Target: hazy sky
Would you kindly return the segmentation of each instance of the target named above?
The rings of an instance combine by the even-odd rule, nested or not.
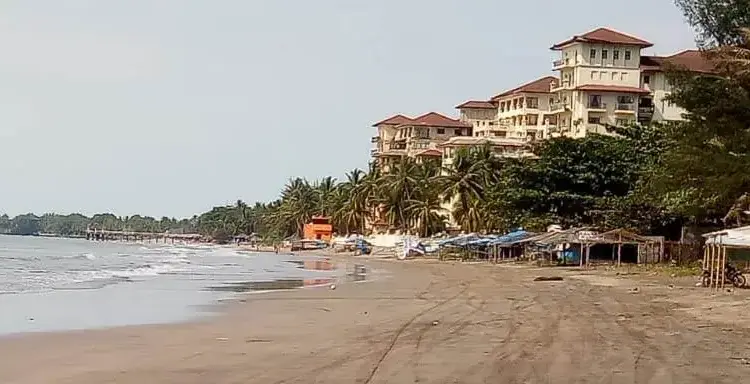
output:
[[[0,9],[0,210],[12,215],[28,212],[90,213],[110,211],[120,215],[187,216],[240,198],[249,202],[274,199],[289,176],[301,176],[312,179],[328,175],[340,177],[349,169],[367,166],[374,122],[395,113],[420,114],[432,110],[455,116],[454,106],[467,99],[482,99],[535,78],[552,74],[551,44],[600,26],[608,26],[645,38],[656,45],[647,52],[662,54],[693,47],[693,33],[671,1],[629,0],[625,6],[594,0],[565,1],[435,0],[112,0],[5,0]]]

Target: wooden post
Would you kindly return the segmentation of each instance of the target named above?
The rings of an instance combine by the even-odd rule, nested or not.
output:
[[[581,243],[580,246],[579,266],[579,267],[583,267],[583,265],[585,254],[585,248],[583,243]]]
[[[721,259],[720,271],[722,272],[721,275],[721,289],[724,289],[725,284],[726,280],[725,272],[726,266],[726,247],[722,245],[720,245]]]
[[[707,243],[704,247],[704,253],[702,267],[703,270],[706,271],[708,270],[708,262],[709,246]]]
[[[719,289],[718,288],[719,274],[720,272],[719,268],[720,258],[720,251],[716,244],[713,244],[714,271],[713,288]]]
[[[711,244],[706,244],[708,254],[707,257],[707,270],[709,274],[709,288],[711,285],[713,273],[713,249]]]

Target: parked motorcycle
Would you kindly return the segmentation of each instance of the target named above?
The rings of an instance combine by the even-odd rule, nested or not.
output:
[[[724,272],[725,279],[724,281],[728,283],[731,282],[735,287],[739,288],[744,287],[746,283],[746,279],[738,269],[730,264],[726,264]],[[702,284],[705,288],[710,286],[711,277],[709,271],[704,270],[702,277]],[[715,279],[721,280],[721,275],[717,275],[719,276],[714,276]]]

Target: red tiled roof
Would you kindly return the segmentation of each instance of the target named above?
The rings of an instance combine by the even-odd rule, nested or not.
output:
[[[399,114],[393,116],[381,121],[374,124],[373,123],[373,127],[377,127],[381,125],[399,125],[411,122],[413,120],[412,119],[403,115]]]
[[[416,154],[416,156],[437,156],[441,157],[442,156],[442,152],[438,150],[434,149],[429,149],[425,150]]]
[[[489,101],[477,101],[471,100],[463,103],[455,107],[457,109],[469,108],[480,109],[494,109],[498,107],[491,102]]]
[[[446,127],[455,127],[457,128],[472,127],[472,125],[467,124],[455,119],[452,119],[438,113],[434,112],[430,112],[416,118],[405,124],[410,124],[416,126]]]
[[[686,50],[670,56],[642,56],[640,65],[642,70],[647,71],[662,71],[664,64],[668,64],[684,68],[692,72],[705,73],[715,73],[715,65],[698,50]]]
[[[607,28],[601,27],[581,35],[576,35],[569,39],[554,45],[549,49],[558,50],[566,46],[576,42],[587,43],[600,43],[613,44],[632,45],[644,48],[653,46],[653,44],[649,42],[633,36]]]
[[[646,71],[660,71],[661,69],[662,61],[663,57],[655,56],[640,56],[640,69]]]
[[[524,93],[550,93],[550,84],[553,83],[556,85],[560,83],[557,77],[551,76],[547,76],[542,78],[538,79],[497,95],[492,98],[493,101],[503,97],[515,94]]]
[[[606,92],[632,93],[636,93],[647,94],[651,92],[645,89],[634,87],[622,86],[600,85],[591,84],[589,85],[584,85],[576,87],[575,90],[583,91]]]

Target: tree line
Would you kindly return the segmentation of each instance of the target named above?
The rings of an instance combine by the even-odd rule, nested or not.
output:
[[[683,121],[624,127],[609,127],[619,135],[591,135],[583,139],[553,138],[533,145],[534,158],[503,158],[495,156],[487,145],[457,150],[449,167],[432,161],[419,162],[406,158],[383,173],[373,166],[367,170],[353,169],[341,181],[330,177],[312,181],[301,178],[291,178],[275,201],[249,204],[242,201],[218,207],[189,219],[155,218],[143,216],[119,217],[107,213],[88,218],[81,215],[22,215],[14,218],[0,217],[0,232],[24,234],[42,232],[76,235],[92,226],[100,229],[200,233],[220,240],[243,234],[256,234],[269,240],[301,235],[303,224],[318,215],[330,217],[337,233],[363,233],[371,222],[386,228],[428,236],[445,230],[447,220],[446,203],[453,217],[464,231],[504,232],[519,227],[540,231],[550,224],[569,226],[625,227],[642,233],[676,237],[682,225],[735,226],[746,222],[750,208],[750,32],[750,8],[741,0],[726,1],[719,5],[710,0],[679,0],[675,2],[698,33],[697,39],[704,55],[716,65],[714,74],[691,73],[679,67],[667,68],[672,91],[667,100],[686,110]]]

